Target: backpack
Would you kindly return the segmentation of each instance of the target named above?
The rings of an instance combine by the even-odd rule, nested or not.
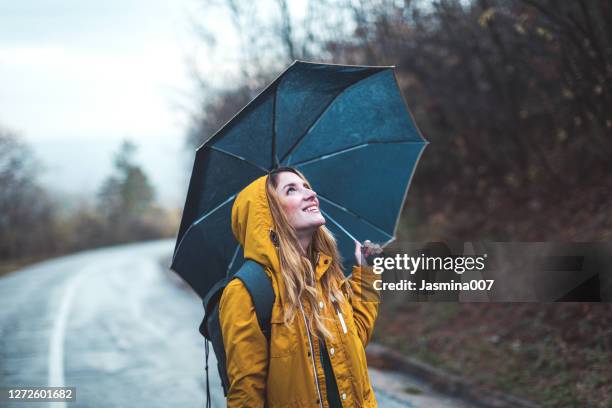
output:
[[[203,303],[205,314],[199,328],[200,333],[205,337],[205,357],[207,408],[211,404],[208,372],[209,340],[212,345],[217,361],[217,366],[225,397],[229,389],[229,380],[227,372],[226,357],[219,319],[219,301],[224,289],[230,281],[236,278],[241,280],[252,298],[258,322],[261,330],[269,343],[271,328],[270,322],[275,296],[270,279],[260,264],[251,260],[246,260],[242,266],[233,276],[221,280],[212,287],[203,299]]]

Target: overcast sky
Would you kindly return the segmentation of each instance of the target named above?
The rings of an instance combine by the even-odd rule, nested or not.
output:
[[[223,34],[223,46],[219,47],[212,66],[202,54],[201,43],[193,33],[192,20],[207,13],[196,0],[108,0],[101,2],[74,0],[0,0],[0,125],[17,132],[32,146],[44,165],[43,181],[46,187],[72,194],[92,194],[111,170],[113,153],[125,137],[139,145],[138,158],[156,186],[160,202],[165,205],[182,207],[187,182],[184,170],[192,165],[193,155],[183,149],[188,120],[187,110],[197,107],[197,89],[190,74],[193,60],[201,75],[222,75],[233,69],[235,40],[222,16],[207,16],[207,27]]]

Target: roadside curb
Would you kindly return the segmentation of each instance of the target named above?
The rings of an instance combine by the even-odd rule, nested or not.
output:
[[[432,387],[435,391],[452,396],[459,397],[476,406],[486,408],[539,408],[537,404],[514,396],[484,388],[453,374],[448,373],[438,368],[401,354],[382,345],[370,343],[366,351],[369,364],[376,368],[399,371],[416,377],[424,381]]]

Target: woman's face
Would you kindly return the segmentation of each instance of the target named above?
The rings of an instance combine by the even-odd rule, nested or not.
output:
[[[298,233],[314,231],[326,222],[319,209],[319,202],[316,193],[308,187],[306,182],[296,174],[289,171],[278,173],[276,192],[285,214],[289,222]]]

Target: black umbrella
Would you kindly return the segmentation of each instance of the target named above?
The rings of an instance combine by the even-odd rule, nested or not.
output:
[[[321,210],[327,221],[327,226],[335,235],[348,272],[353,261],[354,239],[361,241],[365,239],[385,244],[394,239],[397,223],[416,164],[427,142],[420,134],[408,112],[398,87],[393,68],[320,64],[296,61],[264,90],[197,150],[189,188],[171,267],[180,275],[203,297],[215,282],[234,273],[242,264],[242,251],[231,230],[231,208],[236,195],[253,180],[280,166],[294,166],[307,177],[318,194]]]

